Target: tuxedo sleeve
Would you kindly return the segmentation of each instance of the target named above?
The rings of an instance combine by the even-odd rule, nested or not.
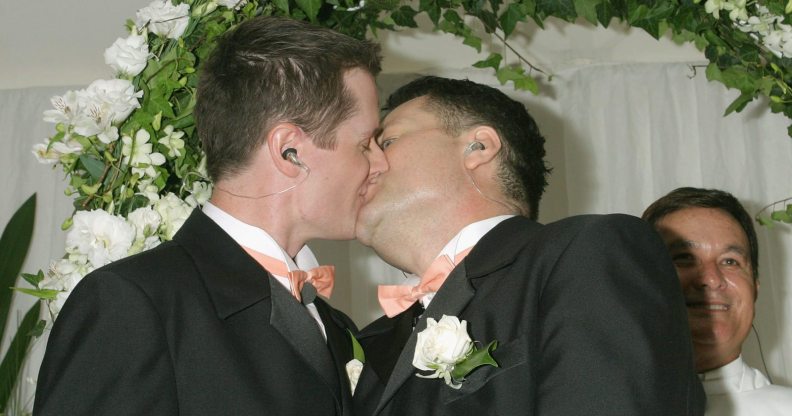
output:
[[[544,416],[559,415],[627,415],[658,416],[703,414],[703,393],[693,371],[692,350],[685,308],[678,279],[666,250],[656,233],[637,218],[624,215],[595,216],[581,225],[551,268],[543,288],[539,305],[541,331],[539,340],[540,360],[536,363],[539,381],[535,414]]]
[[[33,415],[178,415],[174,372],[163,325],[151,300],[138,285],[112,272],[98,271],[86,276],[70,295],[52,329],[39,375]]]

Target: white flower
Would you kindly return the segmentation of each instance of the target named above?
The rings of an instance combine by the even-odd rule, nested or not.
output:
[[[73,139],[63,139],[66,141],[57,141],[49,144],[45,143],[42,143],[34,145],[32,151],[34,155],[40,163],[47,164],[58,163],[64,156],[74,154],[80,154],[83,149],[81,144],[77,141]]]
[[[420,370],[431,371],[436,371],[439,376],[449,375],[454,365],[466,357],[473,346],[473,342],[467,332],[467,321],[461,321],[456,317],[443,315],[439,322],[431,318],[427,318],[427,327],[417,335],[417,343],[412,364]]]
[[[192,211],[192,207],[172,193],[169,193],[158,200],[154,205],[154,209],[160,214],[162,221],[160,233],[164,241],[171,240],[173,236],[183,224]]]
[[[146,66],[150,55],[146,36],[133,34],[126,38],[119,38],[104,52],[105,63],[117,71],[127,76],[133,77],[139,74]]]
[[[159,153],[153,152],[153,146],[149,141],[151,137],[149,133],[145,129],[141,129],[136,132],[134,139],[128,136],[122,136],[123,148],[122,146],[123,163],[132,167],[133,174],[138,174],[141,178],[145,176],[152,178],[156,178],[158,174],[153,166],[159,166],[165,163],[165,157]]]
[[[91,211],[77,211],[73,217],[73,224],[66,237],[66,252],[71,253],[86,255],[92,267],[100,267],[112,261],[117,260],[126,256],[135,236],[135,228],[126,222],[122,217],[113,215],[103,210],[93,210]]]
[[[173,5],[170,0],[154,0],[147,6],[137,11],[135,24],[139,27],[143,27],[148,23],[148,28],[151,32],[161,36],[173,39],[177,39],[181,37],[186,29],[189,19],[189,5],[182,3],[177,6]]]
[[[352,395],[354,393],[364,365],[360,360],[356,359],[351,359],[345,366],[347,374],[350,384]]]
[[[217,4],[225,7],[231,9],[239,10],[240,9],[246,4],[247,4],[247,0],[217,0]]]
[[[135,92],[134,87],[129,80],[119,79],[114,79],[110,80],[97,80],[90,84],[86,89],[86,97],[96,103],[101,105],[103,110],[107,112],[111,117],[111,121],[117,123],[125,120],[133,110],[140,107],[138,100],[143,96],[143,91]]]
[[[148,178],[138,182],[137,185],[138,190],[137,194],[145,196],[149,201],[150,203],[154,203],[160,199],[159,193],[159,189],[156,185],[152,184],[152,178]]]
[[[45,122],[72,124],[76,116],[80,113],[81,109],[77,92],[73,91],[68,91],[62,96],[55,96],[50,99],[53,109],[44,111],[43,118]]]
[[[88,264],[85,256],[75,255],[71,255],[67,258],[61,259],[52,262],[46,277],[39,283],[39,288],[56,290],[60,291],[54,300],[46,302],[52,316],[56,317],[72,290],[83,277],[94,269]]]
[[[181,156],[185,143],[181,138],[186,134],[182,131],[175,131],[173,125],[168,125],[163,129],[165,136],[159,139],[158,143],[164,145],[168,150],[167,155],[172,158]]]
[[[192,183],[192,186],[190,192],[191,193],[185,200],[190,206],[194,207],[198,206],[202,206],[210,199],[212,192],[212,185],[202,181],[196,181]]]
[[[141,207],[131,212],[127,217],[129,223],[134,226],[136,233],[135,240],[142,240],[155,234],[156,234],[161,222],[161,218],[160,214],[150,207]]]
[[[140,107],[138,100],[143,95],[142,91],[135,92],[133,85],[130,81],[122,79],[114,79],[110,80],[96,80],[85,89],[77,92],[77,101],[79,109],[72,120],[75,132],[86,137],[97,135],[102,142],[107,144],[118,139],[117,129],[111,123],[118,123],[125,120],[133,110]]]

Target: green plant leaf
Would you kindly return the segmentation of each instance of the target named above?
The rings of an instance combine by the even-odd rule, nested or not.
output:
[[[508,38],[514,30],[518,22],[524,20],[526,13],[524,6],[516,2],[508,5],[506,12],[502,13],[499,19],[501,27],[504,32],[504,37]]]
[[[485,68],[490,67],[497,71],[500,66],[502,60],[502,56],[497,53],[491,53],[487,59],[479,61],[473,64],[474,67],[479,68]]]
[[[504,67],[496,70],[496,77],[502,85],[509,81],[512,81],[515,88],[519,90],[525,90],[537,94],[538,92],[538,85],[534,79],[528,75],[525,74],[523,68],[519,67]]]
[[[451,372],[451,377],[456,381],[462,381],[471,372],[475,369],[481,366],[488,365],[499,367],[498,364],[491,354],[497,347],[498,341],[492,341],[485,347],[480,349],[476,349],[466,358],[460,363],[456,364]]]
[[[9,398],[18,378],[32,338],[31,334],[37,325],[40,308],[40,302],[36,302],[25,315],[16,332],[0,365],[0,413],[4,412]]]
[[[28,252],[33,233],[36,205],[36,194],[34,193],[13,214],[0,237],[0,339],[3,339],[6,323],[10,311],[13,292],[8,288],[14,285],[20,275],[21,269]]]
[[[363,363],[365,363],[365,356],[363,348],[353,334],[351,330],[347,329],[348,335],[349,333],[351,343],[353,350],[353,358],[358,360]]]
[[[597,25],[597,6],[604,0],[574,0],[574,5],[575,11],[577,15],[584,18],[593,25]]]
[[[35,287],[39,286],[38,285],[44,278],[45,277],[43,271],[39,270],[37,274],[33,274],[23,273],[21,275],[28,283]]]
[[[753,100],[753,94],[749,93],[743,93],[728,106],[724,113],[724,117],[732,112],[740,112],[749,102]]]
[[[84,154],[79,156],[79,160],[94,181],[99,181],[103,174],[105,167],[105,163],[89,155]]]
[[[298,6],[306,15],[311,22],[315,22],[320,9],[322,5],[322,0],[295,0]]]
[[[42,299],[49,300],[54,300],[61,291],[53,289],[34,289],[17,287],[13,287],[10,289],[32,296]]]

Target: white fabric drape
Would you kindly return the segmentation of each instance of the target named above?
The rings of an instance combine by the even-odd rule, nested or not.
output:
[[[541,207],[540,220],[544,223],[575,214],[621,212],[638,215],[654,200],[680,185],[719,188],[735,194],[752,213],[770,202],[792,195],[792,140],[786,134],[788,119],[768,112],[766,103],[752,103],[741,113],[722,118],[723,111],[738,93],[706,80],[700,68],[697,74],[685,64],[635,64],[592,66],[569,69],[556,73],[553,81],[543,85],[542,95],[537,97],[504,86],[503,91],[526,104],[547,139],[548,161],[555,167]],[[0,139],[5,146],[0,158],[4,181],[0,181],[0,224],[4,224],[16,208],[34,191],[38,192],[36,232],[24,271],[31,272],[48,267],[50,259],[62,256],[65,236],[58,226],[71,211],[71,200],[62,194],[65,187],[62,172],[37,163],[29,149],[52,133],[53,125],[41,121],[41,112],[49,107],[49,98],[71,88],[60,87],[0,91]],[[792,385],[792,285],[792,225],[772,228],[759,227],[760,261],[760,286],[755,323],[769,373],[775,383]],[[339,276],[332,303],[349,313],[362,326],[380,315],[375,296],[377,284],[399,282],[402,274],[378,260],[371,250],[353,242],[316,242],[313,246],[321,262],[335,263]],[[433,73],[497,86],[497,81],[487,71],[467,72],[443,70]],[[379,76],[383,96],[415,75],[393,74]],[[764,370],[755,336],[750,336],[743,356],[754,367]],[[34,355],[28,374],[35,377],[40,352]],[[18,295],[15,303],[29,305],[32,300]]]

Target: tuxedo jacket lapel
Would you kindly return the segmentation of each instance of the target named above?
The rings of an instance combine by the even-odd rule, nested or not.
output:
[[[195,209],[175,238],[189,251],[202,275],[203,280],[219,318],[226,319],[260,301],[269,300],[271,305],[270,323],[302,358],[317,372],[319,378],[324,381],[340,403],[341,392],[332,358],[318,326],[302,304],[296,301],[291,294],[252,258],[244,252],[242,248],[212,220],[199,210]],[[263,359],[278,359],[278,357],[263,357]]]
[[[473,297],[475,292],[466,275],[465,261],[462,261],[451,273],[435,296],[427,309],[421,317],[406,343],[394,367],[376,410],[375,414],[379,413],[392,398],[396,392],[416,371],[412,364],[415,349],[417,342],[417,334],[427,327],[426,319],[430,317],[438,320],[444,315],[458,315],[467,305]]]
[[[349,413],[347,409],[351,409],[351,390],[346,371],[346,363],[353,358],[352,346],[349,332],[345,329],[349,324],[338,319],[331,309],[330,306],[321,299],[317,297],[314,303],[324,324],[327,337],[327,343],[336,373],[337,391],[341,398],[341,403],[345,414]],[[356,330],[353,326],[352,330]]]
[[[320,328],[301,303],[297,302],[290,292],[273,278],[269,278],[272,295],[272,310],[270,323],[284,338],[305,361],[309,363],[334,393],[338,399],[341,395],[336,370],[329,350],[322,336]]]

